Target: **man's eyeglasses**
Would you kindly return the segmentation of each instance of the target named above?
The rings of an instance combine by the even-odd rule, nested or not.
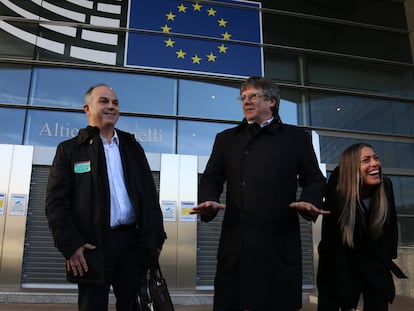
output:
[[[237,98],[242,102],[246,102],[244,101],[249,100],[250,102],[254,102],[258,100],[258,98],[263,97],[267,97],[267,95],[263,94],[256,93],[252,93],[252,94],[240,96]]]

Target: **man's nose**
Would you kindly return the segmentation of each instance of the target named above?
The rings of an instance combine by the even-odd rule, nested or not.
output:
[[[108,107],[112,109],[113,109],[117,106],[115,102],[113,101],[109,101],[108,103]]]

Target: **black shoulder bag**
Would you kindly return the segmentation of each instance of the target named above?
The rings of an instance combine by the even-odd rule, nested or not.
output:
[[[174,311],[174,307],[168,290],[166,281],[163,277],[159,265],[156,270],[152,269],[147,270],[138,290],[136,299],[137,311]]]

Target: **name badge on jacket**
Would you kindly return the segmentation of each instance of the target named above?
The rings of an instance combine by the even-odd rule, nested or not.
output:
[[[74,173],[83,173],[90,172],[91,170],[91,165],[90,161],[84,161],[82,162],[75,162],[74,165]]]

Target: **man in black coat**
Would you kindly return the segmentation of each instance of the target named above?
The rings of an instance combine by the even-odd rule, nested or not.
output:
[[[215,280],[214,310],[292,311],[300,309],[302,305],[302,275],[300,230],[298,212],[308,219],[314,219],[324,212],[320,210],[325,186],[325,179],[320,170],[312,145],[310,135],[298,127],[282,124],[278,112],[280,98],[278,85],[268,78],[252,77],[241,84],[240,97],[245,118],[240,125],[217,134],[212,152],[199,186],[199,205],[193,209],[193,213],[200,213],[202,221],[209,221],[215,217],[220,208],[225,210],[217,258],[218,262]],[[225,182],[227,183],[226,204],[219,204],[219,198]],[[296,196],[298,182],[302,189],[301,196],[297,201]]]
[[[46,192],[46,215],[56,246],[66,259],[68,281],[78,282],[78,300],[79,310],[96,311],[106,311],[108,307],[108,294],[112,285],[116,299],[116,307],[118,311],[129,311],[133,303],[139,282],[143,275],[144,269],[157,266],[159,253],[165,239],[162,215],[153,178],[143,149],[132,135],[114,128],[119,116],[119,104],[115,92],[107,85],[102,84],[91,87],[85,94],[84,109],[89,121],[89,127],[80,130],[78,136],[59,144],[51,169]]]

